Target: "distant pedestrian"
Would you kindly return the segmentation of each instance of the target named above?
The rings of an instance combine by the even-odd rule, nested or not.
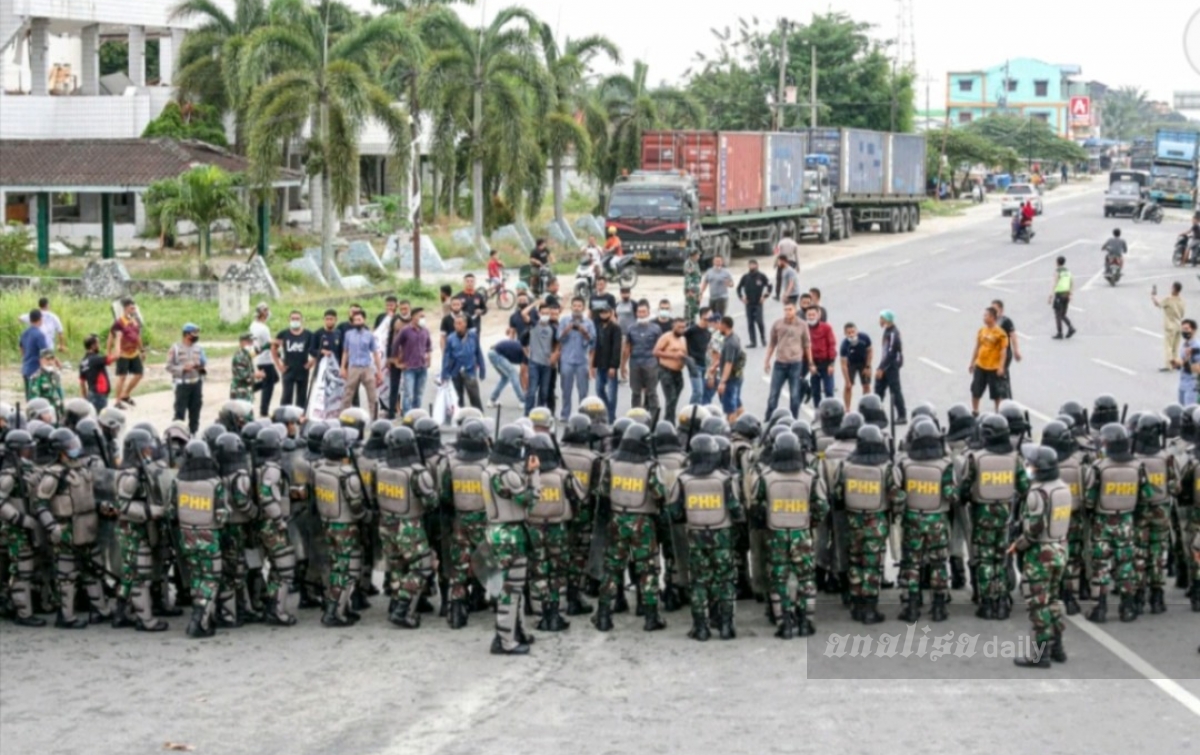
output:
[[[866,333],[860,333],[854,323],[850,322],[844,326],[844,338],[839,349],[839,353],[844,383],[843,397],[846,412],[851,411],[854,385],[860,382],[864,395],[871,391],[873,351],[871,339]]]
[[[454,297],[462,303],[462,312],[468,319],[468,327],[478,333],[480,330],[482,316],[487,313],[487,307],[486,298],[476,290],[476,282],[474,274],[468,274],[463,277],[464,285],[463,291]]]
[[[687,344],[688,354],[686,362],[691,389],[690,404],[704,404],[705,383],[708,349],[711,339],[713,325],[707,321],[710,310],[706,307],[702,307],[697,316],[696,321],[687,326],[684,336]]]
[[[52,347],[40,327],[42,316],[41,310],[33,309],[28,316],[28,325],[19,338],[19,346],[22,362],[22,374],[26,400],[30,400],[30,379],[40,368],[41,354],[44,350]]]
[[[513,391],[517,398],[518,406],[523,407],[526,400],[520,377],[520,373],[527,360],[523,349],[518,341],[511,339],[504,339],[493,345],[487,355],[488,360],[499,376],[499,380],[488,401],[488,408],[496,408],[505,387],[511,385]]]
[[[631,299],[631,289],[627,287],[621,287],[619,291],[619,300],[616,306],[615,311],[616,321],[623,335],[627,335],[630,328],[637,322],[637,302]]]
[[[614,320],[614,310],[604,305],[599,310],[600,326],[597,331],[596,344],[592,358],[592,368],[591,377],[595,380],[596,393],[604,402],[608,412],[609,424],[616,421],[617,395],[624,339],[620,328]]]
[[[313,348],[321,358],[328,357],[332,358],[335,364],[340,365],[343,348],[343,334],[337,327],[337,312],[332,309],[327,309],[323,316],[323,328],[315,333],[313,337]]]
[[[548,406],[554,363],[557,359],[558,345],[557,326],[551,321],[552,311],[548,304],[543,303],[539,306],[538,317],[527,333],[524,344],[527,349],[528,367],[528,380],[526,392],[525,413],[527,414],[534,408],[540,406]]]
[[[786,228],[783,233],[783,237],[776,246],[774,251],[777,259],[783,259],[787,265],[798,273],[800,266],[800,245],[794,240],[794,232]],[[776,275],[775,298],[778,302],[784,292],[784,286],[782,278],[784,269],[776,262]]]
[[[314,334],[305,328],[301,312],[294,310],[290,312],[288,328],[277,333],[271,345],[272,357],[281,376],[281,405],[295,405],[304,410],[307,405],[309,374],[316,361],[316,353],[314,345]]]
[[[90,334],[84,341],[85,355],[80,359],[79,369],[81,394],[95,407],[98,413],[106,407],[111,385],[107,369],[107,365],[113,362],[113,357],[101,353],[99,347],[99,339],[97,334]]]
[[[1020,362],[1022,358],[1020,353],[1019,338],[1014,321],[1006,315],[1002,300],[996,299],[991,302],[991,306],[998,312],[997,324],[1004,332],[1008,339],[1008,343],[1005,355],[1004,372],[1004,393],[1007,398],[1013,399],[1011,375],[1011,366],[1014,361]]]
[[[808,291],[810,302],[809,306],[818,308],[820,315],[820,321],[824,323],[828,321],[828,316],[826,308],[821,303],[822,295],[820,289],[816,287],[811,287]]]
[[[900,332],[895,325],[895,314],[889,310],[883,310],[880,314],[879,322],[884,331],[881,340],[881,360],[876,372],[876,394],[883,400],[890,389],[892,396],[892,403],[896,416],[895,424],[902,425],[907,423],[907,413],[901,385],[900,372],[904,363]]]
[[[1200,343],[1196,339],[1197,324],[1194,320],[1186,319],[1181,322],[1181,333],[1182,343],[1179,351],[1173,362],[1173,367],[1179,370],[1178,403],[1185,407],[1189,407],[1197,403],[1197,369],[1200,369]]]
[[[1064,185],[1068,183],[1069,170],[1067,164],[1063,163],[1061,166],[1061,180]]]
[[[458,315],[454,320],[455,327],[454,332],[449,336],[443,356],[441,375],[441,382],[451,381],[460,398],[460,407],[468,402],[472,406],[482,411],[483,407],[480,397],[479,382],[486,379],[486,371],[477,331],[469,328],[467,318],[463,315]]]
[[[672,422],[677,415],[678,404],[684,385],[684,372],[687,353],[687,343],[685,337],[686,323],[681,317],[672,321],[672,329],[661,336],[654,350],[654,354],[658,361],[658,369],[659,381],[663,392],[665,417]]]
[[[607,290],[607,280],[602,277],[596,280],[595,289],[590,298],[587,305],[593,324],[597,331],[601,328],[601,323],[599,313],[602,306],[613,310],[617,305],[617,300],[615,296]]]
[[[650,320],[649,303],[643,300],[638,303],[637,321],[627,334],[622,359],[622,374],[628,379],[631,392],[631,408],[644,408],[653,414],[659,407],[657,395],[658,381],[658,362],[654,355],[654,350],[663,332]]]
[[[64,399],[61,378],[55,353],[52,348],[44,348],[39,355],[39,369],[29,378],[28,395],[28,400],[45,399],[53,405],[58,420],[62,423],[64,416]]]
[[[1164,372],[1171,371],[1173,363],[1180,353],[1181,333],[1181,324],[1185,315],[1185,309],[1184,302],[1181,296],[1182,286],[1181,282],[1173,282],[1171,289],[1171,294],[1160,301],[1153,291],[1151,298],[1155,306],[1161,309],[1163,314],[1164,352],[1166,366],[1159,370]]]
[[[1076,330],[1068,317],[1068,312],[1073,291],[1073,281],[1072,276],[1066,265],[1066,260],[1063,255],[1056,258],[1056,274],[1054,287],[1050,300],[1054,310],[1057,334],[1053,338],[1058,341],[1064,338],[1063,327],[1064,323],[1068,330],[1065,337],[1070,338],[1075,334]]]
[[[770,387],[765,416],[770,417],[777,408],[784,385],[788,386],[790,402],[790,411],[793,417],[798,417],[808,381],[808,375],[814,368],[812,344],[807,323],[797,315],[796,305],[788,302],[784,307],[784,316],[775,322],[771,328],[763,367],[764,373],[770,373]],[[772,366],[772,357],[776,360]]]
[[[717,389],[728,422],[733,423],[742,414],[743,408],[741,393],[744,382],[744,372],[747,359],[739,338],[734,331],[734,321],[732,317],[723,316],[718,327],[723,337],[717,374],[718,380]]]
[[[709,296],[709,306],[712,311],[723,316],[727,313],[729,291],[736,285],[732,275],[724,266],[724,258],[717,254],[712,261],[712,267],[704,274],[701,287],[701,297],[707,289]]]
[[[586,301],[580,297],[576,297],[571,300],[571,315],[561,322],[558,330],[560,355],[559,362],[559,371],[561,376],[562,402],[560,416],[564,421],[569,418],[572,410],[573,390],[577,393],[579,402],[589,395],[589,376],[596,339],[596,332],[592,321],[584,316]]]
[[[702,296],[702,273],[699,260],[700,250],[698,246],[693,246],[688,253],[688,257],[683,266],[685,305],[685,319],[690,322],[694,319],[700,308]]]
[[[446,349],[448,339],[455,331],[455,321],[460,316],[465,316],[463,306],[463,300],[456,297],[450,301],[450,306],[449,313],[443,316],[440,323],[441,347],[443,351]],[[468,317],[468,328],[470,326]]]
[[[166,368],[174,382],[174,421],[187,421],[190,433],[194,436],[198,433],[203,400],[202,387],[207,365],[207,359],[203,349],[198,344],[201,329],[194,324],[188,323],[183,326],[181,340],[173,345],[168,352]]]
[[[799,276],[796,270],[790,267],[783,257],[776,258],[777,276],[780,280],[779,294],[785,304],[798,305],[801,293]]]
[[[771,285],[769,278],[760,271],[757,260],[750,260],[748,264],[748,272],[744,274],[738,282],[736,292],[744,305],[749,337],[749,348],[756,348],[759,341],[765,344],[767,340],[764,321],[764,303],[770,295]]]
[[[971,392],[972,413],[978,416],[980,399],[986,389],[995,405],[995,409],[998,413],[1000,402],[1008,397],[1005,391],[1005,357],[1008,347],[1008,337],[998,323],[998,311],[993,307],[989,307],[984,311],[983,320],[984,326],[977,332],[977,341],[968,370],[972,375]]]
[[[38,302],[38,308],[41,314],[39,327],[46,336],[50,348],[57,348],[58,352],[63,353],[67,351],[65,340],[64,329],[60,320],[55,313],[50,310],[50,300],[46,297],[41,297]],[[19,318],[24,325],[30,325],[30,317],[26,314]]]
[[[814,306],[805,313],[812,346],[812,356],[814,368],[811,372],[811,395],[814,407],[818,406],[822,398],[833,398],[835,387],[834,367],[838,357],[838,345],[833,330],[829,324],[820,320],[819,308]]]
[[[132,398],[133,392],[142,379],[144,372],[144,347],[142,339],[142,321],[134,300],[128,297],[122,300],[123,313],[114,322],[109,333],[107,352],[118,355],[115,371],[117,376],[116,395],[116,408],[124,409],[137,404]]]
[[[255,362],[257,351],[254,334],[246,333],[241,336],[238,349],[232,356],[232,374],[229,398],[235,400],[252,401],[254,391],[256,383],[263,379],[263,373],[256,369]]]
[[[345,381],[345,392],[346,400],[351,400],[356,397],[360,386],[365,388],[369,406],[368,411],[372,421],[378,418],[378,387],[382,374],[382,365],[377,341],[373,332],[366,327],[364,314],[360,311],[354,311],[351,320],[351,328],[345,333],[341,368]]]
[[[257,305],[254,320],[251,324],[249,330],[254,339],[256,354],[254,361],[255,370],[261,374],[254,388],[260,393],[259,413],[262,418],[270,417],[270,406],[273,396],[274,389],[280,378],[272,351],[273,335],[268,324],[271,312],[268,304],[264,302]]]
[[[401,361],[403,385],[402,398],[402,414],[406,414],[411,410],[422,406],[423,399],[432,353],[431,336],[424,324],[426,319],[424,309],[419,307],[412,309],[412,319],[400,332],[396,338],[396,344]]]

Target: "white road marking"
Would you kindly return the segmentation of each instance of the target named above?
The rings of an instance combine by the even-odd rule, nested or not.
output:
[[[1030,340],[1028,341],[1036,340],[1035,338],[1021,331],[1017,330],[1016,334],[1020,339],[1025,340]]]
[[[1092,361],[1097,364],[1107,367],[1132,376],[1138,374],[1134,371],[1126,368],[1100,359],[1093,358]]]
[[[1089,636],[1195,715],[1200,716],[1200,699],[1184,688],[1096,625],[1078,616],[1066,617],[1081,631]]]
[[[1079,307],[1073,305],[1069,305],[1069,310],[1072,311],[1080,312],[1081,313],[1085,312],[1085,310]]]
[[[1102,269],[1092,276],[1083,286],[1080,290],[1085,291],[1090,290],[1093,285],[1103,276],[1104,270]]]
[[[984,283],[979,285],[997,291],[1005,293],[1012,294],[1017,293],[1012,289],[993,284]]]
[[[936,255],[942,253],[946,251],[946,248],[938,248],[927,253],[931,256]]]
[[[1032,417],[1044,422],[1054,421],[1055,418],[1027,406],[1019,402],[1013,401],[1016,405],[1026,412]]]
[[[906,259],[893,264],[892,267],[898,267],[906,265],[911,263],[912,259]]]
[[[870,275],[870,272],[866,272],[861,274],[848,278],[848,281],[854,281],[862,279]]]
[[[923,363],[933,368],[946,374],[953,374],[950,369],[925,357],[919,357],[918,360]]]
[[[1095,242],[1083,239],[1079,239],[1059,248],[1014,266],[980,282],[984,286],[995,283],[1002,283],[1005,276],[1049,258],[1054,258],[1066,250],[1082,244],[1091,244]],[[1046,279],[1049,280],[1049,274]]]
[[[1177,273],[1168,273],[1159,275],[1143,277],[1132,279],[1127,279],[1125,283],[1134,283],[1145,282],[1170,278],[1176,278],[1180,275]]]
[[[935,306],[948,311],[957,313],[962,311],[961,310],[952,306],[940,302],[935,304]]]
[[[1164,336],[1162,333],[1158,333],[1145,329],[1138,327],[1133,327],[1132,330],[1153,337],[1160,339],[1160,340],[1164,338]]]

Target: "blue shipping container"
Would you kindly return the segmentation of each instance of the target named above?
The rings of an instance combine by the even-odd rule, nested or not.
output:
[[[769,133],[767,137],[767,152],[765,185],[767,186],[767,206],[772,208],[803,205],[804,201],[804,192],[803,179],[808,140],[804,133]]]
[[[853,195],[881,195],[885,193],[885,143],[886,135],[880,132],[857,129],[845,129],[845,153],[844,158],[848,164],[845,169],[843,192]]]
[[[896,134],[892,136],[891,155],[892,174],[891,187],[891,194],[899,196],[923,196],[926,183],[926,141],[924,136],[905,134]]]
[[[841,136],[842,130],[837,128],[824,129],[819,128],[807,130],[809,140],[808,149],[810,154],[822,155],[828,158],[828,173],[831,185],[836,189],[840,191],[841,175],[841,157],[842,141]]]
[[[1197,132],[1160,130],[1156,133],[1155,144],[1155,157],[1159,160],[1167,160],[1178,163],[1195,164],[1197,154],[1197,141],[1200,136]]]

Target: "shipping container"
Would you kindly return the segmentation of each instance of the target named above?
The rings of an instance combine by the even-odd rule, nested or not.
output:
[[[764,208],[764,134],[755,132],[719,132],[719,189],[717,205],[718,214],[753,211]]]
[[[842,194],[859,195],[883,195],[886,189],[885,144],[885,134],[861,129],[843,129],[843,179],[839,187]]]
[[[804,133],[771,133],[766,136],[768,161],[766,167],[767,205],[772,208],[795,206],[804,204],[804,182],[805,159],[808,153],[808,139]]]
[[[714,213],[718,211],[717,200],[719,180],[718,147],[717,133],[710,131],[652,131],[644,133],[642,144],[642,170],[649,171],[687,172],[696,180],[699,206],[702,213]]]
[[[1197,141],[1200,136],[1196,131],[1174,131],[1161,129],[1156,132],[1155,143],[1155,160],[1181,164],[1194,165],[1197,158]]]
[[[824,155],[828,160],[828,173],[831,185],[836,189],[840,185],[842,165],[841,157],[842,145],[842,129],[832,128],[822,129],[808,129],[809,145],[809,154]]]
[[[920,197],[924,195],[926,184],[926,141],[923,135],[895,134],[891,137],[891,194],[897,196],[907,196]]]

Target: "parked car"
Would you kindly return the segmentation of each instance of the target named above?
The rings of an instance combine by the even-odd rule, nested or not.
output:
[[[1002,197],[1001,206],[1002,216],[1009,216],[1015,211],[1026,201],[1031,201],[1037,215],[1041,215],[1043,211],[1043,205],[1041,195],[1033,185],[1026,183],[1016,183],[1009,186]]]
[[[1105,217],[1120,215],[1129,215],[1134,213],[1140,201],[1140,185],[1132,181],[1121,180],[1110,184],[1104,198],[1104,213]]]

